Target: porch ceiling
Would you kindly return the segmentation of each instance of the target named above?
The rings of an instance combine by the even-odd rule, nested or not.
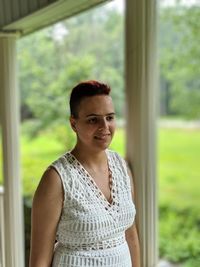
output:
[[[58,0],[50,1],[46,0],[40,1],[36,0],[32,0],[32,5],[30,8],[30,0],[17,0],[18,5],[13,6],[13,0],[0,0],[0,32],[5,32],[20,31],[22,35],[26,35],[32,32],[55,23],[98,5],[109,0]],[[33,7],[33,2],[36,4]]]

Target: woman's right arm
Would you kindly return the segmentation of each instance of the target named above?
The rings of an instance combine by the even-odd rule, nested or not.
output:
[[[57,172],[52,168],[48,168],[42,177],[34,196],[32,208],[32,214],[31,237],[31,245],[29,267],[50,267],[52,262],[54,246],[57,226],[61,213],[63,201],[63,190],[61,180]]]

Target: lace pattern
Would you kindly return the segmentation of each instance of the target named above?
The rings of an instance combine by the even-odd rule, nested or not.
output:
[[[111,189],[112,202],[110,203],[103,194],[92,178],[77,159],[69,152],[66,153],[56,161],[52,165],[57,171],[60,176],[63,186],[64,192],[64,200],[62,214],[57,229],[57,233],[58,249],[55,250],[54,263],[59,257],[61,264],[53,265],[53,267],[64,266],[69,267],[76,266],[110,266],[114,267],[116,258],[121,261],[120,256],[121,251],[117,249],[126,245],[125,236],[125,230],[129,228],[133,223],[136,212],[134,204],[132,201],[130,179],[128,175],[125,161],[114,151],[106,150],[109,168],[112,174],[112,191]],[[106,265],[92,265],[86,264],[83,259],[83,265],[72,263],[66,263],[72,256],[76,258],[76,253],[81,252],[86,256],[92,251],[102,255],[107,249],[114,250],[110,259],[110,263]],[[104,256],[99,256],[99,263],[104,261]],[[129,250],[126,249],[127,257],[129,257]],[[121,262],[117,267],[124,266]],[[95,253],[95,261],[98,258]],[[116,256],[114,252],[117,252]],[[124,265],[126,267],[130,265]]]

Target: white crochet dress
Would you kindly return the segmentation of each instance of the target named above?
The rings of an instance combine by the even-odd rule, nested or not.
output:
[[[52,165],[60,175],[64,191],[64,200],[62,214],[57,229],[57,234],[56,238],[58,243],[55,249],[52,265],[52,267],[98,267],[102,266],[107,267],[132,267],[129,249],[125,237],[125,231],[133,224],[136,212],[134,203],[132,201],[130,179],[128,175],[125,161],[115,152],[106,149],[108,164],[112,174],[112,203],[110,204],[87,171],[75,157],[69,152],[66,153],[57,160]]]

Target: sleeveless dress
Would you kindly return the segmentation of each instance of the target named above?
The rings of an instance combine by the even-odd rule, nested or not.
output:
[[[64,201],[61,216],[57,228],[56,238],[57,242],[54,252],[52,267],[98,267],[102,266],[107,267],[132,267],[131,259],[128,245],[125,238],[125,231],[133,224],[136,212],[134,204],[132,200],[130,178],[128,175],[125,161],[115,152],[110,150],[106,150],[108,165],[112,175],[112,187],[111,191],[112,201],[110,204],[93,179],[77,159],[69,152],[66,153],[53,163],[51,166],[56,169],[61,179],[64,192]]]

